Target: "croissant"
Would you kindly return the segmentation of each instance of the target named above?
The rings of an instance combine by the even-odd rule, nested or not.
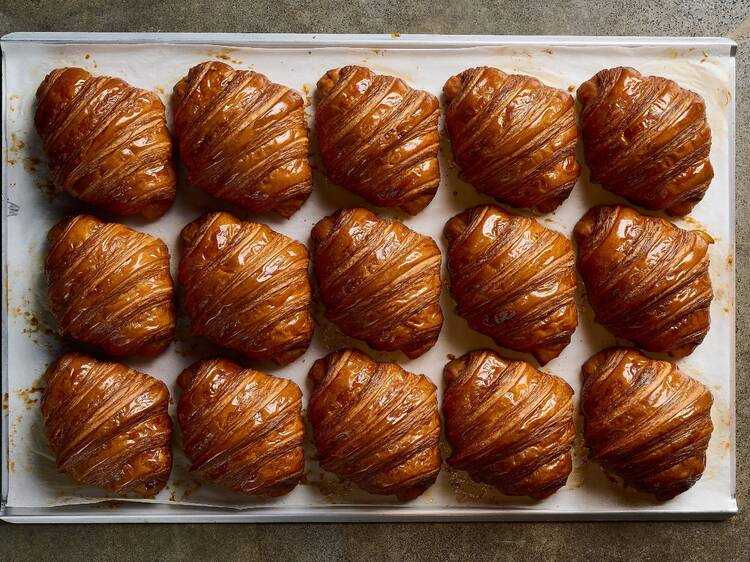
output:
[[[376,206],[397,207],[412,215],[416,214],[429,204],[436,192],[440,181],[440,171],[437,157],[440,139],[438,130],[439,106],[437,98],[428,92],[412,89],[402,80],[395,77],[377,74],[367,68],[358,66],[348,66],[329,70],[318,82],[318,100],[315,118],[320,153],[325,170],[332,182],[360,195]]]
[[[303,442],[304,427],[301,412],[301,391],[295,383],[289,380],[268,375],[252,369],[243,369],[233,362],[223,359],[202,360],[184,370],[177,379],[182,392],[177,409],[185,453],[192,463],[191,470],[199,473],[207,480],[239,492],[256,495],[279,496],[290,492],[301,479],[304,467]]]
[[[457,303],[457,313],[468,321],[472,328],[493,338],[497,344],[510,349],[532,353],[542,365],[558,356],[568,344],[578,323],[575,300],[576,279],[572,244],[568,239],[556,232],[543,227],[533,219],[509,214],[494,206],[480,206],[465,211],[449,220],[443,232],[449,244],[448,265],[451,282],[451,294]]]
[[[586,287],[588,298],[598,321],[616,336],[631,340],[644,349],[655,352],[666,352],[677,358],[688,355],[702,342],[710,326],[710,305],[713,295],[709,273],[708,245],[714,241],[704,232],[683,230],[664,219],[641,215],[631,208],[623,206],[599,206],[590,209],[576,225],[574,234],[578,247],[578,267]]]
[[[700,383],[681,372],[675,364],[665,361],[652,360],[631,348],[611,348],[594,355],[583,366],[584,381],[581,400],[586,445],[590,448],[592,460],[601,464],[605,472],[640,491],[653,494],[660,500],[667,500],[691,488],[700,478],[705,468],[707,447],[713,428],[710,412],[713,401],[710,391]]]
[[[456,468],[466,470],[475,481],[493,485],[505,494],[528,496],[537,499],[548,497],[565,484],[572,469],[571,451],[575,432],[573,420],[573,390],[563,379],[538,371],[526,362],[506,359],[491,351],[473,351],[448,363],[444,371],[445,388],[443,398],[443,409],[447,438],[454,452],[447,462]]]
[[[665,78],[643,75],[631,68],[618,67],[603,70],[579,87],[577,95],[582,107],[580,119],[586,161],[591,170],[591,180],[602,184],[606,189],[648,209],[665,211],[671,215],[686,215],[701,200],[713,177],[713,171],[709,158],[711,134],[706,118],[705,104],[701,96]]]
[[[504,203],[545,212],[553,211],[566,199],[576,183],[580,170],[575,154],[578,135],[576,124],[573,99],[567,92],[547,86],[534,78],[522,75],[509,75],[495,68],[477,66],[448,79],[443,89],[447,101],[446,125],[455,158],[463,178],[478,190]]]
[[[156,356],[166,349],[175,335],[175,313],[173,299],[173,284],[169,267],[169,251],[165,243],[160,239],[116,223],[105,223],[90,215],[78,215],[59,222],[48,233],[49,250],[45,268],[50,310],[57,320],[60,334],[96,346],[115,356],[134,355]]]
[[[139,214],[151,220],[164,214],[174,201],[176,189],[176,176],[172,163],[172,146],[166,120],[165,107],[155,94],[132,86],[120,79],[111,77],[96,77],[81,68],[59,68],[48,74],[37,90],[36,99],[35,127],[42,140],[54,185],[72,196],[107,212],[125,215]]]
[[[354,350],[344,350],[332,353],[315,362],[309,375],[315,385],[308,405],[308,414],[321,467],[373,494],[389,495],[394,494],[403,502],[417,497],[436,481],[442,462],[439,446],[440,424],[435,385],[423,375],[415,375],[394,364],[377,362],[364,353]]]
[[[192,322],[192,334],[204,336],[217,345],[235,350],[252,360],[271,360],[281,365],[291,362],[305,352],[312,338],[313,322],[310,311],[311,291],[308,277],[309,255],[306,246],[277,232],[262,224],[241,221],[228,213],[216,212],[205,214],[186,226],[181,233],[183,253],[179,268],[179,279],[184,289],[185,308]]]
[[[443,317],[439,302],[441,287],[440,276],[441,254],[433,239],[410,230],[399,221],[382,219],[365,209],[340,209],[317,223],[311,232],[314,243],[314,261],[320,297],[326,308],[326,316],[350,336],[365,340],[373,349],[387,351],[401,350],[410,358],[416,358],[431,348],[436,342],[442,326]]]
[[[188,181],[215,196],[235,204],[252,214],[272,210],[286,219],[297,211],[311,193],[312,177],[308,157],[308,136],[302,97],[295,91],[285,86],[270,82],[266,76],[252,71],[235,70],[222,62],[205,62],[193,67],[174,87],[174,122],[182,159],[188,172]]]
[[[172,424],[168,413],[169,391],[163,382],[118,363],[107,363],[79,353],[67,353],[51,365],[45,374],[47,385],[41,400],[41,410],[47,442],[56,459],[57,467],[80,483],[97,486],[120,495],[155,496],[165,485],[171,472],[172,460],[171,446]]]

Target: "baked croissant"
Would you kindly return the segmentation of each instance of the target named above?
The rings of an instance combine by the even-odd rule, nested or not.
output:
[[[315,385],[308,405],[308,414],[321,467],[373,494],[389,495],[394,494],[403,502],[417,497],[436,481],[442,462],[439,446],[440,424],[435,385],[423,375],[416,375],[406,371],[396,364],[377,362],[364,353],[354,350],[346,350],[332,353],[315,362],[309,375]]]
[[[442,326],[443,317],[439,302],[441,287],[440,276],[441,254],[434,240],[411,230],[398,221],[382,219],[364,208],[340,209],[317,223],[311,233],[315,244],[314,261],[320,297],[326,308],[326,316],[347,335],[364,340],[374,349],[385,351],[401,350],[410,358],[415,358],[429,350],[436,342]]]
[[[663,210],[672,215],[686,215],[701,200],[713,177],[713,170],[709,158],[711,134],[706,118],[705,104],[701,96],[665,78],[643,75],[631,68],[618,67],[602,70],[578,88],[577,95],[582,107],[580,119],[586,161],[591,170],[591,180],[641,206],[655,210]]]
[[[205,214],[186,226],[181,233],[183,253],[179,268],[179,280],[184,289],[185,308],[192,322],[192,334],[203,336],[218,345],[235,350],[252,360],[271,360],[281,365],[291,362],[305,352],[312,338],[313,322],[310,311],[311,291],[308,277],[309,255],[306,246],[277,232],[262,224],[241,221],[228,213],[216,212]]]
[[[577,325],[575,297],[576,279],[572,244],[567,238],[542,226],[533,219],[509,214],[494,206],[480,206],[465,211],[449,220],[443,232],[449,244],[448,265],[451,282],[451,294],[457,303],[457,313],[468,321],[472,328],[493,338],[497,344],[510,349],[532,353],[542,365],[558,356],[568,344]]]
[[[51,365],[45,374],[47,385],[41,400],[41,410],[47,442],[56,459],[57,467],[80,483],[97,486],[120,495],[154,496],[165,486],[171,472],[172,460],[171,446],[172,424],[168,411],[169,391],[163,382],[118,363],[107,363],[79,353],[67,353]]]
[[[461,171],[461,176],[478,190],[502,202],[518,207],[533,208],[543,212],[553,211],[566,199],[576,183],[580,170],[575,154],[578,135],[575,118],[573,98],[567,92],[547,86],[534,78],[522,75],[509,75],[491,66],[468,69],[448,79],[443,89],[447,101],[446,126],[451,141],[454,157]]]
[[[632,208],[623,206],[599,206],[590,209],[576,225],[574,234],[578,247],[578,268],[585,284],[588,298],[598,321],[616,336],[631,340],[644,349],[655,352],[665,352],[677,357],[688,356],[703,340],[710,326],[710,305],[713,295],[709,273],[708,245],[714,240],[701,230],[685,231],[664,219],[641,215]]]
[[[125,215],[139,214],[151,219],[161,216],[173,203],[176,190],[176,176],[172,163],[172,146],[166,120],[165,107],[155,94],[132,86],[120,79],[106,76],[96,77],[81,68],[59,68],[48,74],[37,90],[36,99],[35,127],[42,139],[54,185],[72,196],[107,212]]]
[[[50,310],[57,320],[60,334],[98,347],[114,356],[135,355],[156,356],[166,349],[174,337],[175,329],[174,290],[171,276],[169,251],[165,243],[160,239],[116,223],[105,223],[90,215],[78,215],[59,222],[48,233],[49,250],[45,268]]]
[[[235,204],[248,212],[257,213],[271,210],[287,218],[297,211],[311,193],[312,179],[308,156],[308,135],[301,95],[288,87],[270,82],[264,75],[252,71],[236,70],[226,64],[214,61],[197,64],[174,88],[174,122],[182,159],[188,171],[188,181],[215,196]]]
[[[563,379],[538,371],[526,362],[506,359],[491,351],[473,351],[448,363],[444,371],[443,411],[447,437],[454,452],[447,462],[456,468],[466,470],[475,481],[493,485],[505,494],[543,499],[564,486],[572,469],[571,451],[575,433],[573,418],[573,390]]]
[[[594,355],[583,366],[584,381],[581,399],[586,444],[590,449],[592,460],[601,464],[605,472],[637,490],[653,494],[660,500],[667,500],[689,489],[699,480],[705,468],[707,447],[713,428],[710,412],[713,401],[711,393],[705,386],[681,372],[675,364],[665,361],[652,360],[631,348],[611,348]]]
[[[192,463],[191,470],[199,473],[204,479],[243,493],[256,495],[279,496],[290,492],[300,481],[304,469],[303,438],[304,427],[301,412],[302,393],[298,386],[290,380],[267,375],[252,369],[243,369],[233,362],[223,359],[202,360],[184,370],[177,379],[182,392],[177,409],[185,453]]]
[[[438,158],[439,140],[438,124],[439,106],[437,98],[428,92],[413,89],[399,78],[377,74],[367,68],[358,66],[348,66],[329,70],[317,83],[318,100],[315,117],[320,154],[327,174],[332,182],[360,195],[376,206],[397,207],[412,215],[416,214],[429,204],[437,190],[440,179]]]

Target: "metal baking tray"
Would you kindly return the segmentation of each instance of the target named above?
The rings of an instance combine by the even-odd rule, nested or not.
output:
[[[0,518],[13,522],[197,522],[455,520],[722,519],[735,513],[734,226],[735,42],[719,38],[680,38],[370,35],[13,33],[2,38],[3,90],[2,233],[4,282],[2,318],[2,490]],[[81,66],[97,74],[113,74],[158,93],[167,104],[172,85],[195,63],[212,58],[259,71],[306,94],[308,119],[312,118],[314,82],[330,67],[362,63],[379,72],[399,75],[412,85],[439,94],[444,80],[464,68],[485,64],[538,77],[546,83],[572,91],[601,68],[627,64],[645,73],[667,76],[704,95],[713,136],[711,159],[717,174],[706,197],[680,226],[706,228],[717,241],[711,248],[711,273],[715,290],[711,332],[693,355],[680,361],[680,367],[707,384],[715,394],[714,426],[706,473],[693,490],[662,504],[609,483],[596,465],[587,464],[580,438],[575,447],[574,470],[567,486],[543,502],[504,497],[445,466],[436,484],[418,500],[405,504],[356,492],[322,474],[309,452],[305,481],[287,497],[271,501],[249,501],[192,481],[175,438],[175,468],[168,488],[153,502],[112,502],[101,492],[77,487],[65,476],[57,473],[39,436],[38,377],[61,347],[46,309],[41,267],[46,231],[64,214],[80,209],[69,197],[52,195],[38,139],[33,129],[34,91],[46,73],[57,66]],[[474,204],[491,201],[459,180],[444,141],[441,151],[442,182],[436,199],[416,218],[394,213],[415,230],[432,235],[445,250],[439,233],[447,218]],[[437,347],[413,362],[397,354],[373,354],[382,359],[398,360],[406,369],[427,374],[440,386],[440,374],[449,354],[457,355],[479,347],[495,347],[489,339],[472,332],[453,313],[453,301],[444,293],[445,326]],[[260,217],[274,228],[307,243],[313,223],[339,206],[366,205],[360,198],[332,186],[316,171],[312,198],[291,220]],[[544,369],[563,377],[580,392],[580,365],[591,354],[615,340],[593,322],[591,312],[580,299],[579,327],[569,347]],[[174,270],[178,229],[201,212],[223,207],[181,181],[176,207],[155,223],[133,220],[122,221],[163,237],[172,249]],[[538,219],[569,236],[575,221],[593,204],[621,200],[589,182],[586,168],[570,198],[555,212]],[[309,353],[286,368],[273,370],[296,380],[307,394],[304,378],[313,360],[342,345],[364,345],[345,339],[320,317]],[[217,352],[179,339],[168,352],[154,361],[125,361],[172,384],[180,369],[202,354]]]

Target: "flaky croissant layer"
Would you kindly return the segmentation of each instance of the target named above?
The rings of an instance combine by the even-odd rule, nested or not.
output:
[[[97,77],[80,68],[58,68],[46,76],[36,93],[37,105],[35,117],[35,127],[43,141],[52,179],[56,186],[74,197],[108,212],[125,215],[140,214],[147,218],[155,218],[164,214],[174,201],[176,189],[176,175],[173,168],[171,139],[167,127],[165,107],[155,94],[132,86],[120,79],[106,76]]]
[[[631,348],[612,348],[594,355],[583,366],[584,385],[582,390],[581,407],[585,423],[585,439],[593,461],[600,463],[605,471],[638,490],[653,494],[660,500],[666,500],[686,491],[699,480],[705,470],[707,446],[713,429],[710,412],[713,401],[710,391],[703,385],[681,372],[674,363],[652,360]]]
[[[191,469],[207,480],[242,493],[257,495],[278,496],[290,492],[302,478],[304,464],[303,443],[302,392],[294,382],[262,373],[253,369],[245,369],[226,359],[211,359],[198,362],[182,372],[177,381],[182,391],[177,410],[185,453],[192,463]]]
[[[172,423],[168,413],[169,391],[164,383],[119,363],[107,363],[79,353],[70,353],[61,357],[50,366],[45,375],[47,385],[41,400],[41,410],[47,442],[56,459],[58,468],[82,484],[98,486],[120,495],[154,496],[165,486],[171,471],[172,461],[171,445]]]

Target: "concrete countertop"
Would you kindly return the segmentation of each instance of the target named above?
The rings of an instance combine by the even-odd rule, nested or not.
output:
[[[0,560],[105,560],[123,558],[131,560],[288,560],[365,559],[372,560],[571,559],[699,559],[730,560],[750,558],[750,518],[746,509],[750,479],[750,388],[747,373],[750,363],[750,323],[744,313],[750,286],[744,279],[750,271],[750,143],[748,91],[750,84],[750,0],[652,1],[638,0],[609,2],[561,1],[542,2],[482,0],[472,2],[403,0],[399,2],[352,0],[342,3],[276,0],[191,2],[184,0],[140,1],[24,0],[17,2],[0,0],[0,35],[15,31],[93,31],[402,33],[606,35],[724,36],[737,40],[737,250],[737,491],[740,514],[725,522],[659,523],[542,523],[414,524],[135,525],[27,526],[0,524]]]

